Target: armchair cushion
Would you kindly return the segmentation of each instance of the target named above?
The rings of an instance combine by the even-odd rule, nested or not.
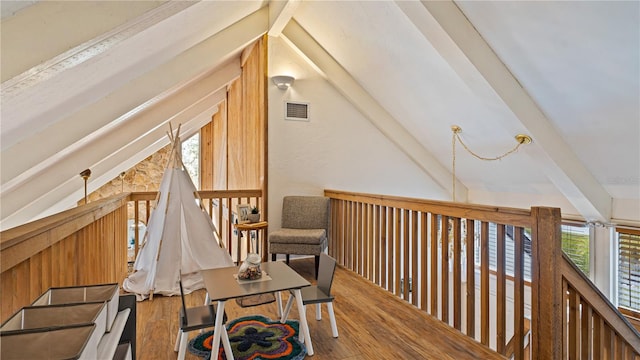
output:
[[[301,244],[315,244],[315,245],[323,243],[326,239],[326,233],[325,229],[298,229],[284,228],[279,230],[274,231],[269,234],[269,241],[272,243]]]

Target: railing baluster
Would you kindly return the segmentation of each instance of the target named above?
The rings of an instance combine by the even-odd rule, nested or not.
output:
[[[413,306],[418,306],[419,295],[418,292],[418,281],[419,277],[418,273],[419,269],[418,263],[419,245],[418,220],[418,211],[411,211],[411,237],[410,241],[411,247],[410,246],[411,254],[411,277],[412,281],[410,282],[411,286],[411,296]]]
[[[386,255],[387,263],[387,290],[393,293],[394,285],[394,272],[393,270],[395,265],[393,261],[394,257],[394,232],[393,228],[395,220],[394,219],[394,213],[393,208],[389,207],[387,209],[387,257]]]
[[[395,266],[394,275],[394,292],[397,296],[401,296],[400,286],[401,280],[401,225],[401,208],[394,208],[395,215],[394,220],[395,238],[394,261],[394,268]]]
[[[454,327],[458,330],[462,330],[461,325],[462,322],[461,315],[462,302],[461,304],[462,293],[461,289],[462,285],[461,258],[461,219],[456,216],[453,220],[453,321]]]
[[[409,228],[410,230],[410,211],[406,209],[403,210],[402,225],[403,225],[402,240],[403,245],[402,248],[402,256],[401,261],[403,264],[403,297],[405,301],[410,302],[409,295],[411,287],[410,284],[410,263],[411,259],[410,254],[410,246],[411,242]]]
[[[438,245],[439,241],[438,236],[438,215],[431,213],[430,218],[430,273],[431,277],[430,284],[430,302],[431,306],[430,311],[431,315],[435,317],[439,317],[438,308]]]
[[[592,333],[593,323],[592,319],[593,315],[593,310],[591,306],[584,300],[586,299],[581,298],[580,307],[581,305],[581,314],[580,318],[581,322],[581,329],[580,340],[581,346],[580,350],[581,354],[581,359],[586,360],[591,360],[593,356],[591,356],[593,343],[592,342]]]
[[[524,231],[521,227],[514,227],[514,301],[514,356],[515,360],[520,360],[524,359],[524,321],[525,319],[524,308]]]
[[[362,274],[365,279],[371,280],[370,271],[370,254],[371,248],[369,228],[369,204],[363,203],[362,206],[362,225],[361,229],[362,247]]]
[[[497,304],[497,319],[496,324],[497,330],[496,332],[497,352],[503,354],[505,353],[506,337],[506,289],[505,266],[505,262],[506,258],[505,253],[505,244],[506,240],[505,225],[501,224],[497,224],[497,258],[496,262],[497,282],[496,298]]]
[[[466,292],[467,307],[466,311],[467,321],[466,335],[472,338],[475,338],[475,262],[474,256],[475,248],[475,225],[473,220],[467,218],[466,223],[466,255],[467,277]]]
[[[449,325],[449,217],[445,216],[441,216],[441,238],[440,236],[441,243],[441,272],[440,276],[441,280],[441,320]]]
[[[376,205],[372,205],[373,209],[372,215],[373,217],[372,226],[371,230],[373,234],[372,238],[374,239],[373,251],[372,256],[372,263],[374,267],[373,272],[373,282],[380,285],[380,251],[381,247],[380,226],[380,206]]]
[[[385,289],[388,289],[387,274],[388,257],[389,251],[388,252],[389,244],[389,239],[387,235],[387,206],[380,206],[380,238],[381,236],[380,248],[381,252],[380,257],[380,286]]]
[[[490,314],[489,313],[490,286],[489,251],[489,223],[484,220],[481,224],[481,249],[480,247],[481,255],[481,311],[481,343],[489,347],[489,328],[490,324],[489,319]]]
[[[420,215],[420,298],[421,302],[419,307],[426,312],[428,311],[427,292],[428,294],[428,284],[427,279],[429,258],[428,257],[428,214],[425,212],[421,212]]]

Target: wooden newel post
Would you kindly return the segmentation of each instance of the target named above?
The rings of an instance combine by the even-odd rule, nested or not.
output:
[[[533,254],[532,263],[532,359],[561,359],[562,355],[563,319],[563,311],[567,311],[563,305],[561,261],[562,261],[561,236],[561,214],[559,208],[533,207],[531,211],[532,215],[532,229],[533,237],[532,250]]]

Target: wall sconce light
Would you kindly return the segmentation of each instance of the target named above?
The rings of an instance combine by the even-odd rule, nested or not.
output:
[[[284,75],[281,75],[277,76],[273,76],[272,79],[273,82],[279,89],[284,90],[288,89],[293,84],[294,80],[295,80],[293,76]]]
[[[82,178],[84,181],[84,203],[87,204],[87,182],[89,178],[91,175],[91,170],[89,169],[85,169],[79,174]]]

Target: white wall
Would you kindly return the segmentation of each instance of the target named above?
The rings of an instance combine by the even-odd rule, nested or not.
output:
[[[283,195],[322,195],[325,189],[331,189],[445,200],[449,198],[421,169],[392,143],[323,78],[316,70],[280,39],[271,37],[269,41],[269,76],[288,74],[297,78],[289,90],[280,90],[269,80],[268,86],[269,126],[268,141],[269,211],[270,231],[280,227],[280,217]],[[302,101],[310,103],[310,122],[284,120],[284,100]]]

